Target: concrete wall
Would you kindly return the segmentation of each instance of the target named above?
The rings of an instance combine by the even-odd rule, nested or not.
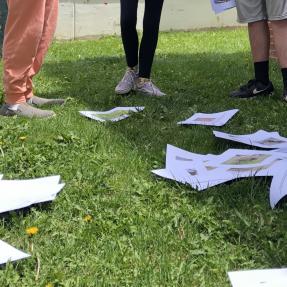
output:
[[[101,35],[120,34],[120,7],[119,0],[60,0],[60,13],[56,37],[59,39],[64,39],[87,38]],[[210,0],[165,0],[164,9],[161,24],[161,31],[180,30],[187,30],[213,27],[238,26],[235,9],[226,12],[217,17],[211,9]],[[142,20],[144,8],[144,1],[140,0],[139,9],[139,15],[138,28],[141,29]]]

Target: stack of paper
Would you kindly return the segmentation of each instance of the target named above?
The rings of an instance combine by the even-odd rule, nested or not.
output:
[[[273,184],[270,193],[270,201],[272,208],[287,194],[287,171],[286,171],[287,163],[287,154],[271,151],[242,150],[240,149],[230,149],[220,155],[215,155],[209,154],[205,155],[193,153],[168,145],[166,155],[166,165],[165,169],[155,170],[151,171],[156,175],[182,183],[191,185],[195,189],[201,191],[214,186],[230,181],[241,178],[250,177],[274,176]],[[285,172],[279,172],[283,170]]]
[[[60,176],[53,176],[49,177],[27,180],[0,180],[0,213],[2,213],[30,206],[34,204],[41,203],[54,200],[59,192],[64,188],[64,184],[59,184],[60,180]]]
[[[229,272],[228,275],[233,287],[287,287],[287,269],[268,269],[266,270],[253,270],[233,272]]]
[[[179,125],[196,125],[215,126],[222,126],[226,124],[239,110],[237,109],[227,111],[218,113],[211,114],[199,113],[194,114],[193,116],[189,118],[184,121],[178,122]]]
[[[6,243],[0,240],[0,265],[3,264],[4,264],[10,261],[14,261],[30,257],[30,255],[18,250]]]
[[[217,14],[221,13],[232,8],[236,7],[236,0],[211,0],[211,3],[213,11]]]
[[[115,122],[128,118],[132,113],[136,113],[144,110],[144,107],[118,107],[111,110],[103,112],[95,111],[80,111],[80,114],[86,117],[97,121],[104,122],[108,121]]]

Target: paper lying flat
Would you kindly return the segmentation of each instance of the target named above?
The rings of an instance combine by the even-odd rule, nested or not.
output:
[[[272,208],[276,208],[275,207],[281,199],[287,195],[287,161],[282,161],[280,165],[278,165],[277,172],[274,174],[270,189],[270,204]]]
[[[184,121],[178,123],[178,124],[185,125],[196,125],[215,126],[222,126],[226,124],[239,110],[238,109],[235,109],[227,111],[213,114],[198,113],[195,114],[191,117]]]
[[[156,170],[152,170],[152,173],[160,177],[171,180],[175,180],[175,179],[171,172],[167,169],[158,169]]]
[[[97,121],[104,122],[108,121],[115,122],[122,120],[127,118],[133,113],[139,112],[144,110],[144,107],[117,107],[113,109],[108,111],[103,112],[97,111],[80,111],[80,114],[86,117]]]
[[[0,213],[2,213],[18,209],[24,208],[30,206],[34,204],[46,202],[54,200],[59,192],[64,188],[64,184],[58,184],[59,180],[58,181],[59,177],[50,177],[41,179],[12,181],[0,180]]]
[[[253,270],[247,271],[229,272],[228,275],[233,287],[286,287],[287,285],[287,269],[268,269],[266,270]]]
[[[232,8],[236,7],[236,3],[235,0],[211,0],[211,3],[213,11],[217,14],[221,13]]]
[[[221,132],[215,131],[212,133],[218,138],[220,138],[229,140],[241,143],[266,149],[280,149],[287,148],[287,138],[285,138],[281,136],[276,132],[269,132],[262,130],[260,130],[256,132],[256,133],[244,135],[235,135]]]
[[[4,242],[0,240],[0,264],[4,264],[10,261],[16,261],[22,259],[24,259],[30,257],[30,255],[18,250],[15,248]]]
[[[218,166],[229,168],[255,168],[264,165],[268,165],[276,161],[282,160],[287,158],[287,154],[277,152],[257,150],[233,149],[226,150],[227,151],[211,160],[210,160],[209,164],[213,166]]]

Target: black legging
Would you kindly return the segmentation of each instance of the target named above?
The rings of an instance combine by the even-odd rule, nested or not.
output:
[[[126,55],[127,65],[132,68],[139,64],[139,77],[150,78],[151,70],[157,44],[158,40],[159,29],[161,14],[164,0],[145,0],[145,11],[143,25],[143,35],[139,52],[139,42],[136,28],[137,20],[138,0],[121,0],[121,27],[122,39]]]

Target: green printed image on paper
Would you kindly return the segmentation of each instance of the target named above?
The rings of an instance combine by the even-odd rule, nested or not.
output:
[[[265,160],[271,156],[272,155],[262,154],[256,154],[252,155],[237,155],[228,160],[224,162],[223,163],[223,164],[228,165],[243,165],[258,164],[262,163]]]
[[[119,110],[115,111],[112,111],[114,112],[104,114],[95,112],[92,115],[103,120],[107,121],[119,118],[123,116],[129,116],[131,113],[131,111],[123,110]]]

